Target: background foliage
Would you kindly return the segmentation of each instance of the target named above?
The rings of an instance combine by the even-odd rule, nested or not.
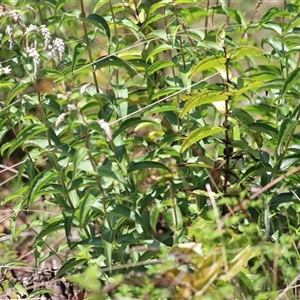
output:
[[[2,221],[10,219],[10,226],[3,225],[0,249],[5,255],[1,270],[6,276],[4,287],[9,285],[9,272],[23,265],[40,268],[46,263],[59,266],[57,277],[64,276],[87,291],[87,299],[299,299],[299,149],[299,40],[300,36],[299,1],[283,2],[280,6],[267,8],[260,2],[239,3],[184,0],[142,1],[98,1],[93,3],[83,1],[5,2],[1,6],[1,96],[0,127],[3,191],[1,203],[5,214]],[[28,298],[36,295],[17,286]],[[25,261],[32,248],[35,260]],[[12,245],[16,245],[16,251],[6,252]],[[18,173],[13,177],[6,175],[14,171]]]

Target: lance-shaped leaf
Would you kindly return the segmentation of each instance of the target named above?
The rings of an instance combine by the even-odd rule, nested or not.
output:
[[[103,31],[103,28],[105,33],[108,38],[110,39],[110,29],[105,19],[99,15],[95,14],[91,14],[86,18],[81,18],[91,23],[97,27],[102,31]]]
[[[241,95],[246,92],[252,89],[257,89],[264,85],[264,81],[256,81],[246,85],[240,89],[238,91],[234,92],[234,96],[238,96]]]
[[[158,61],[154,63],[146,70],[145,76],[149,76],[161,69],[174,66],[174,63],[171,61]]]
[[[284,96],[289,89],[295,85],[295,83],[298,83],[300,78],[300,67],[298,67],[289,74],[284,83],[282,89],[282,96]]]
[[[191,132],[187,138],[184,141],[181,147],[180,152],[182,153],[188,148],[192,145],[206,137],[214,135],[221,132],[225,130],[225,128],[219,127],[218,126],[214,127],[207,125],[206,126],[199,128]]]
[[[214,92],[206,91],[208,92],[203,92],[201,93],[197,92],[187,96],[182,99],[183,100],[188,100],[180,114],[180,118],[182,118],[188,113],[195,108],[202,105],[212,103],[212,102],[223,101],[227,100],[229,96],[226,93],[220,94],[220,92]]]
[[[205,70],[212,69],[225,65],[227,59],[223,57],[219,58],[215,58],[214,56],[201,60],[191,71],[189,77],[191,77],[200,72]]]
[[[138,125],[142,123],[150,123],[157,124],[154,120],[148,119],[142,119],[139,117],[135,117],[137,118],[132,118],[124,121],[113,134],[113,139],[114,139],[121,133],[127,129],[136,125]]]
[[[172,174],[172,172],[168,167],[161,163],[153,161],[142,161],[140,162],[133,162],[129,165],[128,169],[128,173],[132,173],[131,172],[147,168],[158,168],[163,169],[167,171],[171,174]]]
[[[248,56],[251,55],[259,55],[263,56],[264,54],[262,50],[256,47],[250,46],[244,46],[242,47],[236,47],[232,48],[227,51],[227,57],[230,58],[231,61],[236,60],[243,59]]]
[[[147,57],[146,61],[147,61],[152,58],[156,55],[164,51],[169,50],[173,48],[171,45],[167,44],[162,44],[156,47],[151,51]]]
[[[126,70],[130,76],[133,76],[134,75],[136,71],[124,60],[114,55],[110,55],[112,56],[105,56],[101,57],[95,62],[94,66],[95,70],[102,68],[109,67],[113,67],[113,66],[117,68],[122,68]]]

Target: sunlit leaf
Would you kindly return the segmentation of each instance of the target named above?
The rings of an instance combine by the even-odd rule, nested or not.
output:
[[[245,58],[248,56],[253,55],[259,55],[263,56],[264,55],[263,51],[259,48],[251,46],[243,46],[241,47],[237,47],[228,49],[227,53],[227,57],[230,58],[231,61],[233,61]]]
[[[196,143],[206,137],[211,136],[224,131],[225,129],[226,128],[218,127],[214,127],[207,125],[197,129],[190,133],[186,139],[184,141],[181,146],[180,152],[182,153],[192,145]]]
[[[191,77],[198,73],[199,73],[202,71],[216,68],[222,66],[224,66],[227,60],[227,59],[223,57],[217,58],[213,57],[209,57],[202,60],[195,66],[192,69],[189,75],[189,77]]]
[[[154,63],[146,70],[145,76],[149,76],[158,71],[165,68],[174,66],[174,63],[171,61],[158,61]]]
[[[214,102],[223,101],[227,100],[229,96],[226,93],[222,94],[218,92],[204,91],[206,92],[195,92],[190,95],[187,95],[183,97],[182,98],[183,101],[187,101],[182,111],[181,112],[179,117],[182,118],[188,113],[189,113],[194,109],[199,106],[207,104]]]
[[[156,234],[157,232],[157,228],[156,230],[157,223],[159,219],[160,214],[163,210],[163,207],[161,205],[157,204],[155,205],[153,205],[150,210],[150,225],[152,229]]]
[[[171,45],[167,44],[162,44],[158,46],[153,49],[148,55],[146,59],[147,62],[149,59],[153,59],[155,56],[156,55],[164,51],[169,50],[173,48]]]

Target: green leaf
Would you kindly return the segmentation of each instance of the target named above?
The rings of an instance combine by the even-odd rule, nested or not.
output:
[[[264,133],[268,135],[277,140],[278,132],[275,128],[270,125],[266,123],[258,122],[254,123],[252,123],[247,125],[248,128],[252,130],[260,133]]]
[[[228,17],[229,15],[227,5],[226,0],[220,0],[221,6],[224,11],[225,12]]]
[[[214,127],[207,125],[206,126],[199,128],[191,132],[188,136],[184,141],[181,146],[180,152],[182,153],[188,148],[192,145],[204,138],[214,135],[221,132],[225,131],[225,128],[218,127]]]
[[[131,77],[136,74],[136,71],[125,61],[114,55],[110,55],[112,56],[104,56],[99,58],[94,64],[95,71],[96,70],[102,68],[109,67],[113,67],[122,68],[126,70]]]
[[[247,265],[250,259],[259,255],[261,251],[257,250],[255,251],[252,246],[248,245],[245,248],[238,252],[238,253],[234,258],[229,264],[229,270],[225,273],[227,274],[221,274],[220,279],[226,281],[224,282],[228,282],[244,269]]]
[[[69,147],[69,145],[65,143],[62,143],[59,137],[56,133],[55,131],[50,128],[48,128],[49,138],[50,136],[51,141],[53,141],[55,145],[59,150],[60,148],[60,152],[64,153],[66,156],[70,156],[74,155],[75,150]]]
[[[79,258],[75,258],[73,257],[65,262],[61,267],[56,276],[58,278],[62,276],[71,271],[73,271],[74,267],[78,266],[79,265],[84,265],[82,264],[86,262],[86,259]]]
[[[157,30],[152,30],[148,35],[147,33],[147,37],[148,39],[159,38],[165,41],[168,41],[168,37],[166,31],[164,30],[159,29]]]
[[[277,107],[266,104],[260,103],[261,104],[250,105],[244,108],[244,110],[252,114],[261,114],[266,117],[271,118],[273,118],[273,115],[276,114],[276,113],[278,109]]]
[[[136,222],[135,213],[132,209],[123,205],[118,205],[113,208],[113,209],[109,211],[109,215],[117,216],[119,218],[125,218],[131,221]]]
[[[10,230],[14,239],[15,241],[17,237],[16,226],[16,222],[18,218],[18,214],[16,213],[15,213],[11,215],[10,220]]]
[[[166,4],[172,4],[173,2],[173,0],[163,0],[156,3],[152,4],[149,10],[149,15],[156,15],[157,13],[156,11],[161,8],[164,7],[166,7]]]
[[[260,152],[258,150],[251,148],[247,142],[243,140],[235,140],[231,142],[234,147],[237,147],[247,152],[253,156],[254,157],[258,158],[260,154]]]
[[[76,151],[74,156],[73,163],[73,173],[72,175],[74,180],[76,176],[78,171],[78,167],[81,162],[84,161],[85,157],[87,156],[87,152],[88,152],[86,147],[79,147]]]
[[[174,104],[162,103],[164,104],[158,104],[148,109],[147,110],[144,114],[144,117],[148,117],[158,113],[167,112],[171,111],[172,112],[176,112],[177,110],[176,106],[172,105]]]
[[[188,10],[188,8],[182,11],[183,15],[185,16],[184,21],[184,25],[187,27],[196,22],[202,21],[200,20],[203,19],[203,18],[208,16],[208,12],[205,10],[199,8],[195,9],[197,10],[193,9]],[[191,29],[192,31],[193,29],[194,28],[189,28],[189,34]],[[202,32],[201,34],[203,34]]]
[[[281,25],[275,22],[268,22],[264,24],[263,23],[263,28],[271,30],[275,32],[281,36],[282,34],[282,30],[283,30]]]
[[[300,201],[295,197],[296,196],[292,193],[288,192],[286,193],[282,193],[274,195],[272,199],[270,200],[269,204],[270,210],[276,210],[279,205],[283,203],[295,203]]]
[[[290,73],[289,74],[286,79],[285,78],[284,84],[282,88],[282,96],[284,99],[284,96],[289,89],[297,83],[299,83],[300,77],[300,67],[298,67]]]
[[[288,32],[289,32],[293,29],[298,27],[300,25],[300,21],[299,16],[300,15],[295,16],[295,18],[287,24],[286,24],[287,26],[285,31]]]
[[[231,9],[227,7],[226,0],[222,0],[222,6],[218,5],[219,6],[212,6],[208,11],[208,15],[210,16],[216,14],[221,14],[226,15],[231,18],[235,20],[239,24],[243,23],[242,22],[241,17],[237,10],[235,9]]]
[[[249,167],[240,178],[240,182],[244,181],[246,179],[250,176],[255,176],[266,175],[268,172],[272,174],[276,174],[280,172],[278,169],[272,167],[268,164],[267,164],[258,163],[253,166]]]
[[[13,289],[19,293],[19,295],[25,295],[28,300],[28,292],[25,287],[22,287],[24,286],[20,283],[18,282],[16,283],[15,283],[13,287],[15,288]]]
[[[9,88],[11,88],[15,86],[16,85],[12,82],[7,81],[7,82],[2,79],[3,81],[0,82],[0,89]]]
[[[278,9],[277,7],[272,7],[264,14],[259,23],[260,24],[258,28],[259,30],[266,22],[270,21],[275,18],[278,17],[288,16],[289,13],[287,11]]]
[[[23,145],[25,141],[32,138],[38,134],[42,132],[46,131],[47,128],[44,125],[40,124],[30,124],[21,130],[15,139],[11,142],[2,145],[1,150],[1,155],[3,155],[4,151],[8,148],[9,148],[8,153],[8,155],[11,155],[15,150]]]
[[[182,98],[183,101],[187,101],[179,117],[182,118],[188,113],[192,111],[195,108],[202,105],[207,104],[214,102],[223,101],[227,100],[229,96],[226,94],[218,92],[205,91],[200,93],[199,92],[195,92],[190,95],[187,95],[183,97]]]
[[[254,299],[255,297],[255,290],[253,286],[252,281],[243,273],[245,272],[240,272],[237,274],[237,278],[239,279],[242,290],[247,292],[246,293],[247,295],[251,295]]]
[[[135,117],[137,118],[131,118],[127,120],[124,121],[113,134],[113,139],[114,139],[120,134],[127,129],[136,125],[138,125],[142,123],[149,123],[157,124],[156,122],[150,119],[142,119],[139,117]]]
[[[127,181],[125,179],[118,171],[114,169],[110,166],[106,165],[102,165],[97,168],[97,172],[99,176],[102,176],[112,178],[120,182],[125,185],[127,185]]]
[[[280,127],[278,134],[278,139],[277,148],[276,150],[279,156],[281,154],[283,145],[288,141],[287,138],[289,135],[293,135],[295,128],[298,126],[299,122],[298,120],[293,122],[288,118],[285,118],[281,124]]]
[[[171,61],[158,61],[154,63],[146,70],[145,76],[147,77],[151,75],[161,69],[174,66],[174,63]]]
[[[102,17],[96,14],[90,14],[85,20],[93,24],[98,27],[102,32],[103,28],[105,32],[109,40],[111,36],[110,33],[110,29],[105,19]]]
[[[73,222],[74,215],[73,212],[70,212],[66,210],[63,210],[62,214],[63,216],[63,220],[64,224],[65,234],[69,247],[71,247],[71,233]]]
[[[85,47],[82,43],[78,43],[74,48],[73,53],[72,64],[71,69],[73,73],[76,70],[77,66],[77,64],[79,60],[86,50],[86,45]]]
[[[31,292],[29,296],[28,295],[28,299],[35,299],[39,298],[36,296],[41,296],[46,294],[50,294],[53,293],[53,290],[45,288],[40,288],[38,289],[37,289]]]
[[[113,244],[115,244],[116,233],[114,231],[110,230],[102,230],[103,244],[103,248],[105,252],[106,264],[109,267],[113,266],[112,265],[112,260]]]
[[[64,229],[64,225],[62,219],[56,219],[48,221],[48,224],[45,224],[42,229],[37,236],[35,242],[35,244],[44,239],[42,238],[49,236],[52,232],[56,232],[62,230],[60,229]]]
[[[132,234],[125,234],[119,235],[117,239],[117,243],[123,245],[131,245],[135,244],[139,241],[143,242],[141,241],[147,240],[148,236],[143,234],[136,234],[130,233]]]
[[[218,30],[216,34],[216,42],[218,46],[219,44],[219,47],[224,47],[225,38],[226,36],[225,28],[225,24],[222,24]]]
[[[158,98],[161,98],[165,96],[174,94],[173,96],[174,96],[179,93],[178,92],[182,91],[182,87],[178,86],[171,86],[161,89],[153,95],[152,100],[154,100]],[[168,96],[171,97],[173,97],[172,96]]]
[[[157,232],[156,228],[159,218],[160,214],[164,209],[161,204],[156,203],[150,210],[149,216],[150,216],[149,222],[150,220],[150,225],[152,229],[156,234]]]
[[[282,56],[283,54],[283,52],[288,52],[289,50],[289,49],[286,44],[282,44],[282,43],[281,39],[273,36],[269,36],[267,37],[261,41],[262,46],[266,43],[274,49],[278,55]]]
[[[95,196],[92,189],[80,200],[79,213],[79,218],[80,228],[82,228],[87,225],[90,220],[91,219],[87,216],[92,213],[92,206],[95,201],[97,201],[98,197],[95,197]]]
[[[279,90],[283,88],[285,81],[282,79],[274,79],[276,80],[272,80],[264,83],[259,90],[267,90],[267,91],[272,89]]]
[[[237,108],[233,108],[231,112],[230,117],[232,117],[236,119],[242,123],[244,125],[251,123],[254,123],[255,121],[251,115],[242,109]]]
[[[152,161],[143,161],[141,162],[134,162],[130,163],[129,167],[128,168],[128,173],[129,173],[140,170],[148,168],[158,168],[163,169],[172,174],[172,171],[167,167],[163,164],[158,162]]]
[[[223,66],[225,66],[227,59],[223,57],[217,58],[216,59],[213,55],[212,57],[209,57],[202,60],[197,64],[192,69],[190,72],[189,77],[191,77],[200,72],[205,70],[214,69]]]
[[[10,129],[11,131],[12,127],[7,125],[8,124],[4,124],[8,121],[4,119],[2,123],[1,121],[0,128],[0,143],[9,131]],[[2,154],[3,156],[3,153]]]
[[[168,208],[164,214],[165,219],[171,230],[175,232],[180,230],[182,228],[183,224],[183,218],[182,213],[178,205],[176,205],[173,207]]]
[[[67,0],[59,0],[58,2],[57,0],[56,8],[56,12],[57,12],[69,1]]]
[[[51,183],[53,179],[56,179],[58,175],[58,172],[53,170],[44,170],[38,174],[31,183],[27,201],[28,206],[30,206],[33,201],[38,197],[38,192],[45,189],[45,187],[50,186]]]
[[[146,63],[149,59],[154,59],[154,56],[164,51],[169,50],[173,48],[171,45],[165,44],[161,44],[163,45],[160,45],[154,48],[148,55],[146,59]]]
[[[119,217],[124,217],[131,220],[135,220],[133,219],[131,214],[134,213],[129,207],[121,205],[118,205],[112,209],[109,213],[113,215],[115,215]]]
[[[264,86],[264,81],[257,81],[250,83],[245,86],[232,94],[235,96],[238,96],[243,94],[248,91],[252,89],[257,89],[261,87],[262,86]]]
[[[148,25],[156,22],[161,19],[164,19],[166,16],[162,14],[158,14],[160,13],[154,15],[150,15],[149,13],[149,17],[144,21],[142,26],[140,30],[141,30],[145,29]]]
[[[256,47],[250,46],[244,46],[240,47],[237,47],[228,49],[227,53],[227,57],[230,58],[231,61],[235,61],[240,59],[244,59],[248,56],[253,55],[259,55],[263,56],[264,54],[262,50]]]

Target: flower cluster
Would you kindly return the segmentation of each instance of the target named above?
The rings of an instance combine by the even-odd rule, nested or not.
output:
[[[0,64],[0,74],[6,74],[6,75],[10,74],[11,70],[11,68],[9,66],[3,67],[1,63]]]
[[[37,50],[37,42],[35,41],[34,47],[29,47],[25,48],[26,54],[27,52],[28,57],[31,57],[33,60],[34,71],[34,75],[36,76],[38,68],[40,64],[40,59],[39,54]]]
[[[53,46],[49,45],[49,50],[51,50],[49,54],[50,57],[55,57],[56,53],[58,54],[59,59],[62,59],[64,53],[65,47],[63,40],[60,38],[56,38],[53,42]]]
[[[8,21],[5,31],[8,41],[10,50],[13,50],[14,46],[16,43],[16,38],[20,31],[17,31],[17,27],[20,26],[23,33],[24,39],[22,39],[25,43],[24,47],[25,53],[28,58],[32,59],[33,65],[33,74],[36,78],[38,70],[40,66],[40,59],[41,51],[46,51],[50,59],[58,57],[58,59],[62,60],[64,55],[65,47],[63,40],[59,38],[52,39],[50,31],[45,25],[38,26],[31,23],[28,27],[22,21],[20,13],[15,10],[11,8],[7,8],[0,4],[0,17],[6,17]],[[11,71],[9,67],[4,68],[0,65],[0,72],[7,74]],[[31,6],[26,9],[32,10]],[[39,36],[43,39],[38,39]]]

